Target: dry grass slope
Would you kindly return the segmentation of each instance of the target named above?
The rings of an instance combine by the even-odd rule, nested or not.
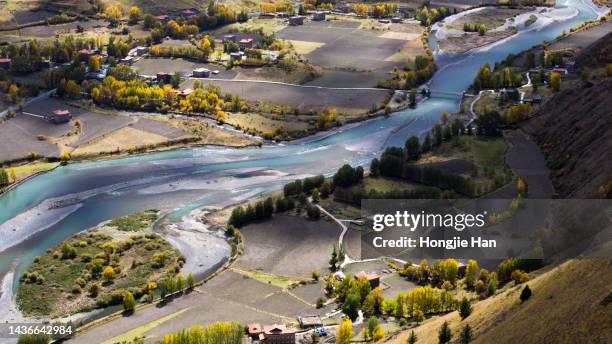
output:
[[[609,300],[611,292],[610,287],[612,283],[612,264],[609,259],[583,258],[575,258],[541,272],[528,283],[533,292],[533,296],[522,305],[518,299],[523,286],[512,287],[495,296],[476,304],[472,314],[462,322],[457,312],[428,320],[416,329],[419,344],[436,343],[438,330],[444,321],[449,322],[454,335],[453,340],[458,339],[458,333],[465,324],[470,324],[474,332],[474,343],[515,343],[520,339],[521,344],[564,343],[608,343],[612,335],[612,325],[609,320],[612,316],[612,305]],[[409,331],[387,340],[392,343],[405,344]],[[601,252],[609,251],[612,247],[612,243],[608,242]]]

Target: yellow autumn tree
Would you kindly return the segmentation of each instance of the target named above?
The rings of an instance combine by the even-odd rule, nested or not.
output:
[[[17,103],[18,97],[19,88],[18,87],[16,84],[11,84],[9,87],[9,96],[11,100],[11,102],[16,103]]]
[[[96,72],[100,70],[100,65],[101,65],[99,56],[97,55],[92,55],[94,56],[90,56],[88,63],[89,70],[93,72]]]
[[[345,317],[342,322],[339,326],[336,332],[336,344],[350,344],[351,340],[353,336],[352,322],[350,318],[346,317]]]
[[[129,16],[129,24],[136,24],[140,19],[141,11],[139,7],[135,6],[134,6],[130,9]]]
[[[360,16],[367,16],[369,9],[368,5],[360,3],[358,3],[352,5],[352,8],[355,13]]]
[[[273,13],[277,11],[276,9],[276,5],[273,3],[269,3],[265,2],[260,5],[260,8],[263,13]]]
[[[104,13],[106,17],[112,25],[116,25],[118,23],[122,16],[122,11],[121,7],[117,4],[113,5],[111,5],[106,8]]]
[[[556,72],[552,72],[551,74],[550,72],[549,81],[550,87],[556,92],[560,90],[561,82],[561,77],[560,73]]]

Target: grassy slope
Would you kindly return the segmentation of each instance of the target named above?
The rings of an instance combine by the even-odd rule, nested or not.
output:
[[[528,283],[533,292],[532,298],[520,305],[519,297],[522,286],[513,287],[474,305],[474,312],[462,322],[457,312],[428,320],[416,329],[419,344],[438,343],[437,332],[443,322],[448,320],[454,335],[453,339],[458,339],[458,333],[465,324],[471,324],[475,337],[474,343],[516,343],[518,338],[522,344],[539,343],[606,343],[612,335],[612,304],[602,305],[604,298],[609,297],[612,280],[612,265],[608,259],[572,259],[540,273]],[[406,331],[388,340],[393,343],[404,344],[410,331]],[[601,252],[609,251],[612,247],[610,241]]]

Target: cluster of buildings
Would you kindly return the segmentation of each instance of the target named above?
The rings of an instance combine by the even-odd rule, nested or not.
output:
[[[296,15],[288,18],[288,24],[292,26],[296,26],[303,25],[305,20],[308,16]],[[317,11],[313,13],[312,12],[311,19],[314,21],[324,21],[326,18],[326,12],[324,11]]]
[[[157,15],[155,18],[160,22],[165,24],[171,20],[176,19],[179,17],[181,17],[185,19],[188,19],[199,14],[200,14],[200,10],[196,8],[191,8],[187,9],[170,12],[169,14],[165,14]]]
[[[118,62],[124,64],[132,65],[138,57],[140,57],[144,55],[148,52],[148,48],[144,46],[137,46],[129,51],[126,57],[123,58]]]
[[[296,337],[297,329],[289,328],[285,325],[279,324],[265,325],[263,326],[258,323],[248,324],[248,335],[252,341],[268,344],[296,344]]]
[[[222,41],[223,43],[227,43],[231,42],[237,44],[239,48],[239,51],[230,53],[229,58],[233,60],[242,60],[246,55],[244,50],[251,49],[256,49],[261,39],[261,36],[257,34],[241,33],[231,33],[223,36]],[[259,50],[261,57],[274,62],[279,58],[279,53],[275,51],[263,50]]]

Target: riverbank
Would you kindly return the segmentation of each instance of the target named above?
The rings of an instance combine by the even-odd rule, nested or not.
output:
[[[568,7],[555,8],[545,7],[537,7],[528,9],[514,10],[492,7],[480,7],[457,14],[459,15],[446,18],[435,25],[432,29],[435,33],[438,44],[437,54],[464,53],[475,51],[482,48],[490,49],[494,46],[503,42],[514,35],[529,31],[540,30],[544,27],[554,23],[571,19],[579,14],[578,10]],[[484,35],[477,32],[465,32],[464,25],[484,25],[485,29]]]

